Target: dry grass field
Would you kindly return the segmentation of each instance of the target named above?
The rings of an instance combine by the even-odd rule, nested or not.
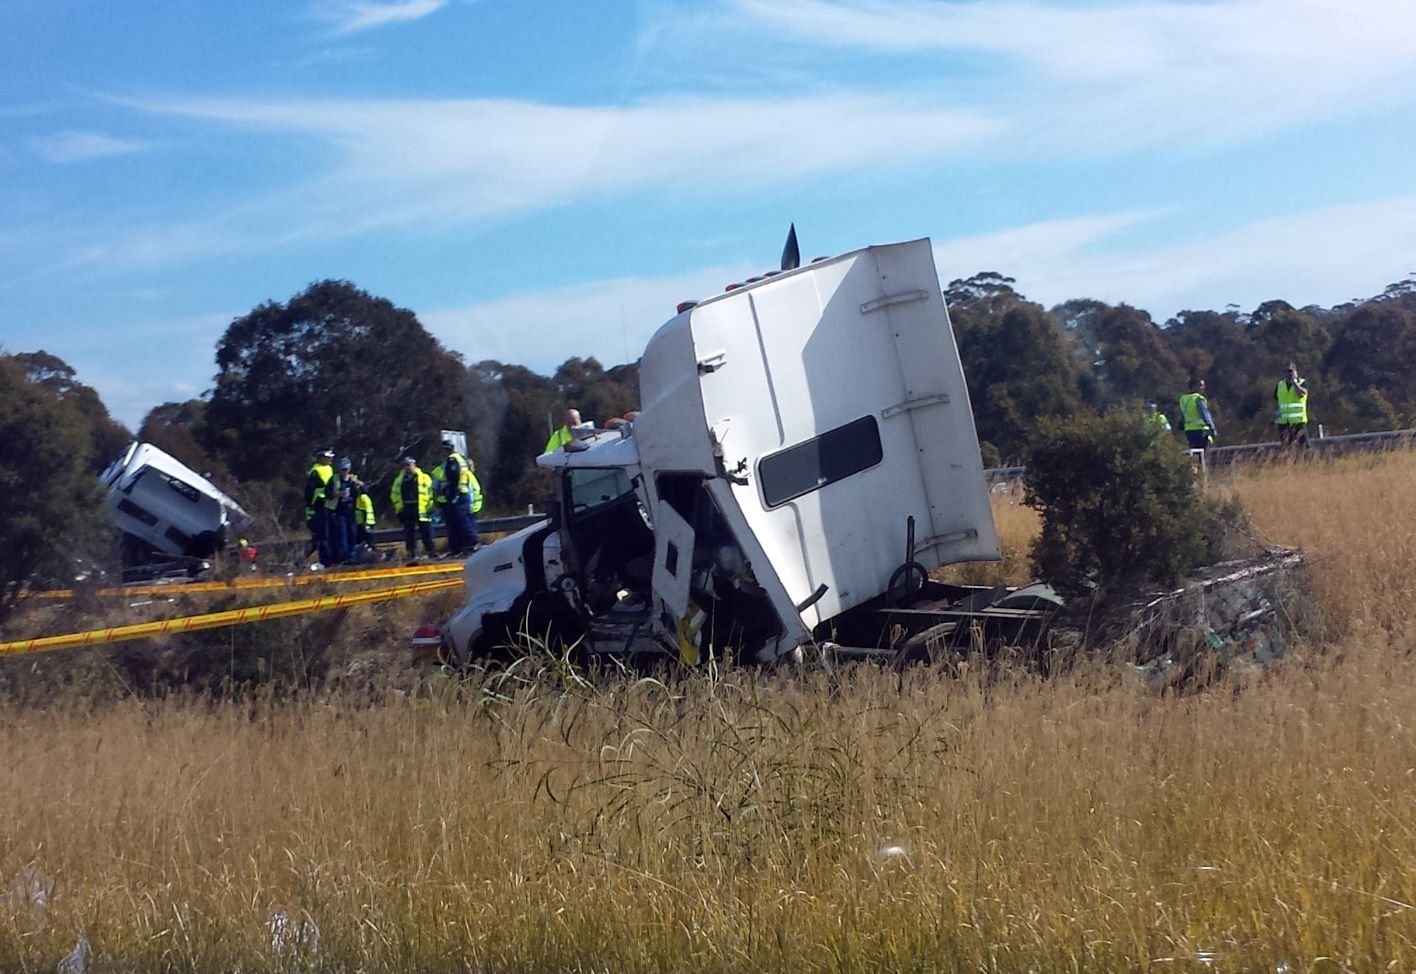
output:
[[[373,704],[335,699],[134,699],[96,704],[81,697],[0,711],[0,970],[49,971],[85,937],[89,971],[799,971],[803,970],[1174,971],[1368,971],[1416,969],[1416,459],[1401,455],[1245,473],[1210,489],[1241,496],[1263,538],[1308,549],[1329,645],[1306,647],[1262,680],[1177,696],[1141,693],[1120,674],[1093,671],[1047,682],[1022,673],[855,668],[801,675],[744,671],[674,682],[501,679]],[[1000,496],[999,522],[1012,559],[1001,570],[1022,581],[1032,515]]]

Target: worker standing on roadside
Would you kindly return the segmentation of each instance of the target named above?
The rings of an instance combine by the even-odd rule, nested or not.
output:
[[[1307,409],[1309,391],[1307,381],[1300,377],[1295,363],[1289,362],[1286,377],[1278,382],[1275,393],[1277,402],[1277,424],[1282,446],[1304,448],[1308,446],[1307,424],[1308,420]]]
[[[572,441],[574,437],[572,430],[582,422],[580,412],[573,407],[566,410],[564,416],[564,425],[552,433],[542,453],[549,453],[561,448]]]
[[[1217,431],[1204,394],[1206,386],[1204,379],[1196,377],[1190,380],[1189,392],[1179,398],[1179,407],[1186,437],[1191,449],[1203,450],[1214,443]]]
[[[354,511],[355,531],[355,548],[357,552],[371,551],[373,547],[373,534],[376,518],[371,496],[362,481],[356,481],[356,495]]]
[[[422,537],[425,553],[431,558],[434,554],[434,546],[431,524],[431,513],[433,501],[432,478],[420,469],[414,457],[405,457],[402,462],[402,468],[393,481],[390,492],[390,499],[394,510],[404,528],[404,540],[409,560],[415,560],[417,552],[416,543],[418,536]]]
[[[453,556],[467,553],[473,543],[470,526],[473,485],[475,481],[467,461],[457,450],[452,440],[444,439],[440,444],[447,452],[446,459],[434,469],[432,476],[434,495],[447,529],[448,554]]]
[[[326,502],[330,515],[329,522],[330,560],[325,563],[342,564],[352,561],[355,539],[355,508],[357,499],[356,490],[361,484],[352,472],[352,461],[346,456],[339,461],[339,473],[331,482],[326,492],[328,496]]]
[[[1158,443],[1164,440],[1172,431],[1171,425],[1164,413],[1159,412],[1157,401],[1148,401],[1145,405],[1145,409],[1142,419],[1143,423],[1152,434],[1152,443]]]
[[[305,557],[317,552],[320,561],[310,567],[319,568],[329,561],[329,515],[325,492],[335,474],[331,463],[335,455],[331,448],[316,451],[314,462],[308,472],[304,491],[305,507],[305,520],[310,534]]]

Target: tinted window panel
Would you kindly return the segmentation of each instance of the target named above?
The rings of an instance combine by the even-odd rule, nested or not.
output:
[[[884,454],[875,417],[865,417],[762,459],[758,465],[764,499],[768,507],[774,507],[865,470],[881,462]]]
[[[157,517],[139,506],[127,498],[121,498],[117,506],[118,510],[133,517],[149,526],[154,526],[159,522]]]

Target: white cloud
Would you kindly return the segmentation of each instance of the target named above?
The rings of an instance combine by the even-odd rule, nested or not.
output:
[[[1016,277],[1019,291],[1045,305],[1086,297],[1144,308],[1159,322],[1184,309],[1221,309],[1230,302],[1249,310],[1268,299],[1281,298],[1297,306],[1316,304],[1327,306],[1379,293],[1386,284],[1403,279],[1411,270],[1411,254],[1416,251],[1416,199],[1416,195],[1345,206],[1323,208],[1256,222],[1191,241],[1147,247],[1112,239],[1124,231],[1143,230],[1151,214],[1133,213],[1041,223],[1005,231],[943,241],[935,246],[936,261],[945,280],[989,269]],[[1138,235],[1127,231],[1126,241]]]
[[[939,107],[919,99],[824,95],[771,100],[665,100],[628,107],[567,107],[511,100],[284,102],[181,100],[142,103],[136,107],[240,126],[324,138],[341,156],[330,170],[197,225],[153,228],[124,239],[92,242],[80,259],[156,264],[175,258],[306,240],[346,237],[390,227],[443,226],[523,213],[630,192],[681,192],[687,186],[700,198],[783,185],[809,175],[905,165],[958,155],[996,136],[997,124],[985,115]]]
[[[30,150],[49,162],[64,163],[109,156],[139,152],[151,148],[148,142],[118,138],[95,132],[68,131],[29,138],[27,144]]]
[[[1416,77],[1416,6],[1404,0],[1217,0],[1213,2],[1096,2],[1085,4],[973,0],[731,0],[719,30],[766,32],[777,38],[886,55],[976,53],[994,58],[965,70],[967,81],[951,85],[1017,120],[1017,130],[1034,134],[1031,144],[1080,151],[1107,151],[1191,139],[1214,141],[1249,138],[1296,123],[1411,100]],[[957,64],[940,60],[937,67],[961,70]]]
[[[332,23],[334,33],[340,35],[355,33],[392,24],[416,21],[438,11],[446,5],[447,0],[399,0],[382,3],[359,0],[335,0],[315,7],[315,14],[318,18]]]

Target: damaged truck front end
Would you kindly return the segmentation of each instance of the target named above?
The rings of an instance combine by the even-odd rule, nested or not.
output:
[[[590,653],[670,655],[691,663],[711,656],[770,661],[850,633],[851,641],[877,648],[897,637],[900,607],[922,596],[938,601],[928,573],[948,563],[998,559],[998,546],[965,382],[927,239],[860,250],[757,280],[685,308],[653,335],[640,362],[642,409],[632,423],[613,430],[587,430],[537,463],[557,473],[558,498],[550,519],[474,554],[466,568],[469,603],[444,629],[449,652],[460,661],[484,655],[519,633],[568,639]]]

